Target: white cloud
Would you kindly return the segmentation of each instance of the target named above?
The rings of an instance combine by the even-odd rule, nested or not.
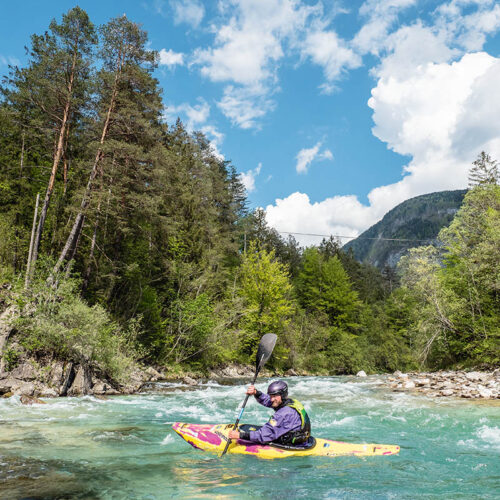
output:
[[[260,173],[262,166],[260,162],[256,168],[240,174],[241,181],[245,188],[248,193],[255,191],[255,182],[256,178]]]
[[[224,95],[217,105],[228,119],[234,124],[244,129],[255,128],[259,128],[259,120],[268,112],[276,107],[274,101],[268,98],[265,90],[261,88],[227,86],[224,91]]]
[[[318,159],[321,160],[333,160],[333,156],[332,152],[328,149],[325,150],[319,154]]]
[[[322,144],[321,142],[317,142],[312,148],[305,148],[299,151],[296,157],[297,162],[296,165],[296,172],[300,174],[302,173],[306,173],[310,165],[315,159],[320,160],[333,160],[333,155],[329,149],[326,149],[320,153],[320,149]]]
[[[199,26],[205,14],[205,9],[202,3],[196,0],[173,0],[170,2],[174,15],[174,23],[177,24],[185,23],[195,28]]]
[[[302,54],[311,58],[313,62],[323,67],[326,79],[330,82],[338,79],[343,71],[361,66],[361,57],[348,47],[346,42],[338,37],[336,33],[332,31],[315,31],[307,34],[302,45]],[[327,90],[332,90],[330,85]]]
[[[184,54],[175,52],[171,49],[167,50],[163,48],[159,52],[160,61],[159,62],[160,65],[165,65],[169,67],[172,67],[176,65],[184,65]]]
[[[356,196],[335,196],[312,204],[307,194],[296,192],[283,199],[277,199],[274,205],[269,205],[265,208],[267,221],[270,226],[280,231],[298,233],[306,233],[310,235],[331,235],[358,236],[362,230],[376,222],[373,211],[359,202]],[[303,245],[320,244],[321,237],[314,236],[296,235],[295,238]],[[349,241],[344,238],[344,242]]]
[[[385,45],[385,41],[391,27],[398,19],[399,12],[416,4],[418,0],[367,0],[360,8],[359,12],[361,16],[368,19],[354,38],[351,45],[361,54],[372,53],[378,55],[381,49]]]
[[[183,103],[177,106],[173,105],[168,107],[165,112],[167,120],[173,121],[179,116],[184,116],[186,120],[186,127],[188,131],[194,131],[199,125],[203,124],[207,121],[210,114],[210,106],[203,98],[199,97],[198,100],[198,104],[192,105],[188,103]]]
[[[275,62],[284,57],[283,42],[303,26],[308,15],[312,12],[312,8],[299,5],[295,0],[226,0],[221,2],[223,12],[231,12],[231,16],[222,25],[213,27],[215,34],[214,46],[206,49],[198,49],[195,53],[194,64],[200,65],[202,74],[213,81],[223,81],[254,86],[274,77],[276,69]]]
[[[450,43],[459,46],[467,51],[476,51],[481,50],[486,40],[486,36],[497,31],[500,27],[500,5],[494,0],[475,1],[453,0],[438,6],[435,12],[435,27],[446,34]],[[463,11],[468,8],[468,13]]]

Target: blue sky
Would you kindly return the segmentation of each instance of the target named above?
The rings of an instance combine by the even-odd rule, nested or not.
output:
[[[466,187],[468,166],[482,149],[500,160],[500,4],[493,0],[368,0],[364,1],[300,0],[152,0],[82,1],[78,3],[97,25],[124,13],[149,33],[150,47],[160,52],[160,63],[156,75],[164,91],[165,117],[171,123],[178,115],[189,128],[203,131],[211,139],[215,150],[235,165],[245,183],[251,207],[265,207],[269,224],[278,230],[302,233],[358,235],[404,199],[429,192]],[[77,4],[61,0],[4,2],[0,22],[0,73],[7,73],[7,64],[26,64],[24,48],[31,34],[45,31],[53,17],[60,20],[62,13]],[[299,237],[302,244],[318,243],[318,237]]]

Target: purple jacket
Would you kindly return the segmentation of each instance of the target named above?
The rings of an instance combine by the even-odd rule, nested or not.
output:
[[[300,429],[301,425],[301,418],[296,410],[287,406],[285,406],[278,409],[270,420],[257,431],[250,431],[250,440],[256,442],[263,444],[273,441],[290,431]],[[271,400],[270,396],[264,393],[255,396],[258,402],[262,405],[267,407],[271,407]]]

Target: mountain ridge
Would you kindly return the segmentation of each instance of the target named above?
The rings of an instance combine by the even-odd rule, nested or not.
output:
[[[439,231],[450,224],[454,216],[460,207],[467,190],[441,191],[417,196],[404,201],[386,213],[382,219],[365,231],[355,239],[345,244],[343,248],[347,251],[351,250],[358,261],[371,264],[381,269],[385,267],[395,267],[401,257],[408,249],[418,246],[435,243]],[[391,239],[400,241],[387,241]]]

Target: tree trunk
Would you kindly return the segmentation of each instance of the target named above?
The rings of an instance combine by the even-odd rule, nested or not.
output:
[[[62,251],[56,264],[53,269],[53,274],[58,272],[64,260],[73,258],[77,250],[78,242],[85,218],[85,214],[91,199],[91,193],[93,188],[93,184],[98,171],[99,164],[102,159],[103,155],[102,147],[99,147],[92,167],[87,185],[81,203],[80,210],[76,217],[72,228]],[[118,89],[118,83],[123,63],[122,57],[120,53],[118,60],[117,69],[115,76],[112,94],[101,136],[100,145],[102,146],[105,142],[109,127],[111,115],[115,105]],[[72,248],[71,256],[69,253]]]
[[[77,54],[75,51],[73,58],[72,66],[67,89],[68,92],[58,137],[57,145],[54,156],[53,163],[44,201],[40,215],[33,248],[32,261],[32,268],[34,269],[37,260],[44,226],[50,201],[53,191],[59,163],[63,154],[64,144],[70,111],[76,64]]]
[[[39,192],[36,198],[36,202],[34,216],[31,236],[29,250],[25,280],[25,288],[28,286],[31,276],[32,271],[31,266],[33,247],[35,232],[36,222],[38,214],[39,199],[40,197]]]
[[[15,214],[14,227],[15,225],[14,241],[13,264],[14,274],[17,270],[18,262],[19,261],[18,256],[20,252],[18,247],[19,233],[19,227],[20,219],[19,206]],[[22,136],[22,140],[20,160],[19,181],[17,192],[19,199],[21,198],[21,186],[23,169],[24,165],[25,143],[25,132],[23,129]]]

